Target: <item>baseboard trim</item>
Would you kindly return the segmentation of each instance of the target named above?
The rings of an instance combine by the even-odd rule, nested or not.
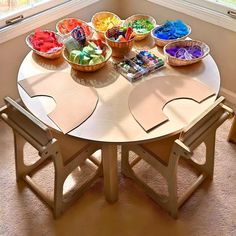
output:
[[[221,88],[220,90],[220,94],[226,98],[229,102],[235,105],[236,105],[236,93],[224,88]]]

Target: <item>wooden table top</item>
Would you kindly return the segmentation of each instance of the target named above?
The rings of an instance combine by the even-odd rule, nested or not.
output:
[[[189,99],[179,99],[168,103],[163,110],[164,114],[168,116],[169,120],[151,131],[147,133],[143,129],[136,121],[130,112],[128,104],[128,98],[130,93],[134,86],[146,80],[160,76],[173,75],[184,75],[203,82],[211,88],[217,95],[220,87],[220,75],[216,63],[209,54],[203,61],[193,65],[179,68],[167,65],[163,68],[156,72],[145,77],[137,83],[131,83],[114,70],[111,61],[102,69],[94,73],[83,73],[72,70],[69,64],[61,58],[54,60],[49,60],[42,58],[31,52],[30,51],[23,61],[20,67],[18,75],[18,81],[22,80],[34,75],[56,71],[64,71],[71,74],[72,78],[82,85],[94,87],[97,91],[99,98],[98,104],[93,114],[82,124],[70,132],[69,135],[88,140],[109,143],[114,143],[119,144],[133,142],[146,142],[152,140],[157,140],[180,132],[182,128],[198,116],[204,110],[210,106],[216,98],[216,96],[211,97],[199,104]],[[18,90],[21,98],[27,108],[37,117],[48,126],[58,130],[57,126],[51,121],[47,114],[54,109],[56,105],[54,101],[51,97],[41,96],[31,98],[18,84]],[[162,49],[155,47],[153,40],[149,37],[148,39],[135,43],[134,48],[138,50],[145,49],[151,49],[155,51],[163,57]]]

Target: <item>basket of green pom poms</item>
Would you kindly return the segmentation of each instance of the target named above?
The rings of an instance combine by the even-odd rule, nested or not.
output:
[[[95,40],[87,40],[85,33],[82,27],[78,26],[71,32],[71,36],[65,40],[65,48],[63,52],[63,56],[66,61],[71,65],[73,69],[80,71],[87,72],[92,72],[97,70],[103,67],[109,59],[111,57],[112,51],[110,47],[99,39]]]
[[[136,34],[135,39],[137,41],[145,39],[150,33],[152,29],[156,26],[156,21],[153,17],[148,15],[137,14],[131,16],[125,20],[124,25],[126,27],[132,27],[135,34]]]

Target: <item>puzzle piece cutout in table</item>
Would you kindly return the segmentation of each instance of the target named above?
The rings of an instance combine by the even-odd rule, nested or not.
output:
[[[27,93],[30,97],[41,96],[48,96],[53,98],[56,103],[56,107],[48,116],[58,127],[63,133],[67,133],[75,128],[85,121],[93,112],[95,109],[98,101],[98,97],[97,93],[94,89],[89,87],[83,86],[75,82],[71,77],[69,73],[61,72],[53,72],[41,74],[27,78],[18,82]]]
[[[185,76],[161,76],[147,80],[137,85],[131,92],[129,98],[129,108],[132,114],[135,119],[143,128],[147,132],[166,121],[168,121],[168,117],[164,114],[162,110],[167,103],[173,100],[182,98],[186,98],[191,99],[199,103],[203,101],[209,97],[215,94],[211,89],[201,82]]]

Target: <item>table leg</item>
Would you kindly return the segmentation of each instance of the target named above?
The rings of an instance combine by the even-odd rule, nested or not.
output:
[[[236,143],[236,118],[235,116],[230,130],[230,132],[228,137],[228,141],[231,142]]]
[[[117,159],[117,145],[111,144],[104,144],[102,148],[103,167],[104,179],[104,189],[106,200],[111,203],[117,202],[118,198],[118,178]]]

